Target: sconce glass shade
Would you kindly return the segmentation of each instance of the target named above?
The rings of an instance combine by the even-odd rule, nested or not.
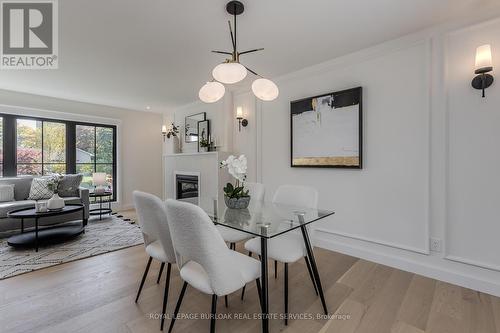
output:
[[[212,103],[216,102],[222,98],[224,96],[225,92],[225,88],[221,83],[217,82],[208,82],[200,89],[199,94],[199,99],[206,103]]]
[[[227,63],[223,63],[218,65],[213,69],[212,74],[216,80],[225,84],[233,84],[242,81],[247,75],[247,70],[244,66],[239,63],[235,62],[231,62]]]
[[[276,84],[270,80],[262,78],[259,78],[252,83],[252,90],[256,97],[264,101],[271,101],[277,98],[279,94],[279,90]]]
[[[475,65],[475,70],[476,74],[479,74],[488,72],[492,70],[492,63],[491,46],[488,44],[481,46],[477,48],[476,52]]]
[[[161,129],[162,133],[162,134],[166,134],[167,132],[167,126],[166,125],[162,125],[162,131]]]
[[[93,173],[93,182],[94,186],[104,186],[107,184],[106,181],[106,173]]]
[[[241,106],[238,106],[236,110],[236,115],[237,119],[242,118],[243,118],[243,110]]]

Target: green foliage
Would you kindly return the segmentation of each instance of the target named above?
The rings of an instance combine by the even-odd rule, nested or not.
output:
[[[227,183],[226,187],[223,188],[225,195],[230,198],[235,198],[248,197],[249,195],[249,190],[245,190],[243,186],[233,186],[233,184],[229,183]]]
[[[173,137],[177,137],[179,133],[179,130],[177,126],[173,123],[172,123],[170,128],[168,130],[166,136],[169,140],[171,136]]]
[[[200,147],[210,147],[210,143],[208,139],[201,139],[200,142]]]

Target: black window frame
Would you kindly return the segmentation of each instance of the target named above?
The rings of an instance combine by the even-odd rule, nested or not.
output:
[[[118,190],[117,183],[117,125],[79,121],[75,121],[35,116],[0,113],[3,123],[3,173],[0,178],[18,177],[17,172],[17,119],[23,119],[47,122],[63,123],[66,127],[66,174],[72,174],[76,173],[76,125],[109,128],[113,129],[112,163],[97,163],[97,157],[94,162],[88,164],[94,164],[94,170],[99,164],[112,166],[113,188],[113,196],[112,201],[116,203]],[[43,123],[42,125],[42,157],[43,155]],[[43,172],[43,158],[41,163],[32,163],[42,165],[42,174]],[[62,163],[44,163],[47,164],[64,164]],[[22,164],[31,164],[29,163],[19,163]],[[96,146],[95,140],[93,145]],[[87,164],[85,163],[77,163],[80,164]]]
[[[16,128],[14,129],[16,135],[14,144],[16,157],[15,163],[16,171],[16,177],[21,176],[17,174],[17,170],[18,164],[23,165],[40,165],[41,167],[42,175],[44,175],[44,165],[65,165],[65,173],[69,173],[68,170],[68,125],[65,121],[53,119],[47,119],[34,117],[24,116],[15,116],[15,124]],[[31,162],[33,163],[26,162],[22,163],[18,163],[17,158],[17,119],[23,119],[28,120],[39,121],[42,123],[41,132],[41,162]],[[64,124],[66,132],[65,139],[66,152],[65,153],[65,162],[44,162],[44,128],[44,122]]]
[[[76,173],[76,169],[77,165],[94,165],[94,172],[97,172],[97,165],[111,165],[112,167],[113,185],[112,183],[113,192],[113,196],[112,201],[115,202],[116,200],[117,176],[116,145],[117,133],[116,126],[112,125],[82,122],[73,122],[73,126],[72,133],[74,133],[74,149],[72,149],[74,170],[73,173]],[[94,154],[95,158],[93,163],[78,163],[76,160],[76,126],[83,126],[94,127]],[[104,128],[111,128],[113,131],[112,163],[97,162],[97,127]]]

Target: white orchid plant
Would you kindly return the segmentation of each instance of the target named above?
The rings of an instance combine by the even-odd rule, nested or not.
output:
[[[231,154],[228,158],[220,163],[220,168],[227,168],[230,175],[233,176],[236,180],[235,184],[229,183],[223,188],[225,195],[230,198],[234,198],[249,197],[249,191],[244,189],[244,182],[246,181],[247,163],[247,159],[245,155],[241,155],[237,158]]]

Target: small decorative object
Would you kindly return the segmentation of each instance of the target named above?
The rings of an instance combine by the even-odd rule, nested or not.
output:
[[[185,136],[184,138],[186,143],[192,143],[197,142],[199,141],[198,122],[206,120],[206,114],[207,113],[203,112],[201,113],[195,114],[185,117]]]
[[[247,160],[245,155],[241,155],[237,158],[231,154],[226,160],[221,162],[220,167],[223,168],[227,168],[230,175],[234,177],[236,180],[235,184],[228,183],[224,188],[224,198],[226,206],[231,209],[246,209],[250,202],[250,198],[249,191],[244,189],[244,183],[246,179],[247,165]]]
[[[44,202],[36,201],[35,206],[35,210],[37,213],[46,212],[47,212],[47,202]]]
[[[47,201],[46,205],[47,209],[52,211],[56,210],[60,210],[64,208],[65,204],[65,203],[64,199],[59,196],[58,193],[58,188],[59,178],[54,178],[54,180],[50,182],[49,182],[48,186],[50,190],[54,192],[54,193],[51,198]]]
[[[198,142],[198,151],[201,152],[208,152],[211,145],[210,138],[210,122],[209,120],[205,120],[203,121],[199,121],[197,126],[198,126],[199,141]]]
[[[321,167],[362,169],[362,87],[351,89],[312,97],[291,102],[291,167]]]
[[[94,193],[99,194],[105,193],[106,189],[107,182],[106,179],[106,173],[93,173],[93,177]]]
[[[245,127],[248,125],[248,120],[246,119],[244,119],[243,112],[243,108],[240,106],[238,106],[236,112],[237,117],[235,118],[238,120],[239,132],[241,132],[241,128],[242,126]]]
[[[177,126],[176,126],[173,122],[169,128],[165,125],[162,126],[162,130],[164,141],[165,143],[166,141],[166,153],[169,154],[176,154],[180,152],[180,144],[178,134],[179,136],[179,130]]]
[[[472,81],[472,87],[479,90],[482,90],[482,97],[485,98],[485,89],[491,86],[494,81],[494,77],[490,74],[486,74],[493,70],[491,50],[491,46],[488,44],[481,46],[477,48],[476,52],[475,67],[475,74],[477,74]]]

